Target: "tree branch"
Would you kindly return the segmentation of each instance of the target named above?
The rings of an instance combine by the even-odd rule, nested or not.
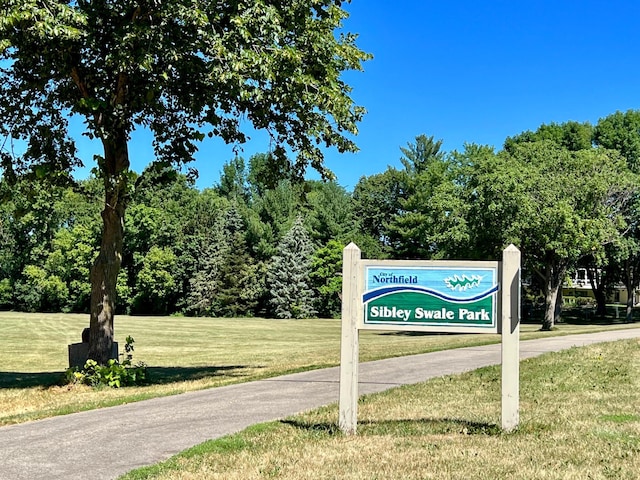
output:
[[[78,67],[74,66],[71,70],[71,77],[78,88],[83,98],[87,99],[92,97],[91,93],[83,78],[81,76],[79,72]]]

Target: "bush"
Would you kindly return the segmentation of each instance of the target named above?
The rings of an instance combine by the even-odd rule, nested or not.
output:
[[[108,361],[107,365],[100,365],[95,361],[91,359],[87,361],[82,369],[75,367],[71,368],[66,371],[64,380],[66,384],[83,384],[98,388],[103,387],[121,388],[119,387],[142,385],[148,383],[147,366],[142,362],[132,365],[134,339],[130,335],[126,339],[124,359],[120,362],[114,358]]]
[[[585,307],[587,306],[592,307],[596,305],[595,299],[590,297],[576,297],[575,299],[575,303],[574,305],[578,307]]]

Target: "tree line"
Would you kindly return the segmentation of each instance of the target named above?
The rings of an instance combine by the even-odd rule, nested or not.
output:
[[[640,237],[638,229],[640,146],[640,111],[616,112],[595,124],[573,122],[544,124],[535,131],[527,131],[506,139],[502,149],[467,143],[461,151],[443,152],[441,141],[421,134],[401,149],[401,168],[389,167],[382,173],[362,177],[351,193],[334,181],[294,181],[268,153],[230,160],[224,166],[217,185],[198,191],[191,178],[169,167],[151,167],[140,176],[133,174],[123,247],[123,266],[117,281],[118,309],[120,313],[225,316],[264,316],[281,318],[334,317],[340,314],[341,251],[351,240],[361,247],[365,257],[400,259],[496,259],[510,242],[521,248],[527,291],[545,300],[544,328],[551,328],[559,315],[561,287],[571,269],[586,266],[601,314],[613,284],[622,281],[631,293],[640,283]],[[103,187],[99,178],[89,178],[72,187],[39,186],[32,175],[24,180],[0,180],[0,191],[5,199],[0,206],[0,307],[32,311],[89,312],[90,305],[89,273],[101,240],[100,215]]]
[[[542,124],[536,131],[526,131],[506,139],[502,149],[467,143],[462,150],[449,153],[441,152],[441,142],[422,135],[402,150],[402,169],[388,168],[385,172],[360,180],[353,193],[355,212],[365,231],[380,241],[383,252],[391,258],[462,259],[499,259],[501,250],[512,242],[522,250],[524,286],[532,297],[541,298],[544,304],[543,329],[552,328],[561,311],[562,285],[571,269],[586,267],[598,306],[597,314],[605,314],[606,297],[616,283],[622,282],[628,290],[627,318],[632,318],[633,292],[640,283],[640,245],[638,231],[640,152],[640,111],[615,112],[595,124],[574,122]]]
[[[340,269],[342,246],[351,239],[366,244],[354,220],[351,195],[335,182],[278,180],[283,174],[270,171],[273,160],[268,153],[252,156],[248,163],[238,157],[225,164],[218,184],[199,191],[190,177],[167,167],[135,176],[124,230],[123,265],[117,280],[118,312],[135,314],[174,314],[220,316],[266,316],[282,318],[331,317],[339,314]],[[100,215],[103,192],[102,182],[95,177],[80,181],[76,187],[53,187],[30,178],[9,182],[4,177],[0,182],[4,200],[0,206],[0,306],[6,310],[88,312],[90,307],[90,272],[101,238]]]

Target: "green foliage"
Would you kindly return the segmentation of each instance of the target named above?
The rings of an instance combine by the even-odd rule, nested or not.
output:
[[[299,216],[278,246],[277,253],[273,258],[267,273],[267,283],[273,308],[273,314],[278,318],[309,318],[315,315],[313,292],[311,288],[310,281],[313,247],[303,224],[303,219]]]
[[[280,157],[276,157],[270,153],[260,153],[252,156],[249,160],[249,171],[247,177],[252,195],[259,197],[263,196],[267,191],[276,188],[279,182],[284,179],[289,179],[292,175],[292,167],[290,161]]]
[[[306,219],[305,223],[315,244],[323,245],[334,239],[343,239],[351,237],[356,233],[357,228],[353,213],[351,197],[346,190],[335,182],[308,181],[305,185],[306,193],[302,202],[305,212]]]
[[[0,149],[0,166],[8,179],[70,186],[72,171],[82,164],[68,130],[70,115],[83,117],[86,136],[100,141],[104,155],[95,156],[96,176],[103,181],[102,241],[92,269],[91,338],[113,336],[113,313],[116,309],[118,273],[123,258],[132,260],[131,276],[143,275],[134,298],[134,306],[171,287],[184,297],[190,271],[183,270],[177,283],[173,277],[151,278],[144,266],[154,262],[148,255],[152,247],[174,247],[150,236],[147,248],[126,251],[123,226],[127,208],[137,185],[146,183],[130,170],[128,142],[135,128],[146,128],[151,134],[155,160],[142,177],[164,178],[163,173],[192,161],[198,144],[208,135],[236,145],[246,142],[249,129],[268,130],[272,144],[271,156],[281,163],[288,163],[286,151],[294,153],[291,175],[301,179],[309,165],[326,178],[333,175],[324,165],[323,147],[335,147],[340,153],[358,150],[352,138],[365,111],[350,98],[350,88],[342,79],[343,71],[362,70],[362,62],[371,57],[357,48],[355,35],[341,31],[346,14],[340,0],[285,2],[194,2],[187,0],[164,2],[115,2],[3,1],[0,34],[0,145],[24,145],[23,151]],[[138,217],[151,219],[148,227],[158,233],[158,224],[171,230],[173,225],[164,221],[165,203],[157,212],[142,212]],[[103,360],[109,355],[101,346],[110,342],[92,342],[93,355]],[[37,262],[29,257],[13,268],[16,273]]]
[[[340,296],[342,288],[342,258],[344,245],[336,240],[330,240],[325,246],[318,249],[314,253],[309,276],[316,293],[316,309],[319,316],[325,318],[334,318],[340,316],[342,303]]]
[[[30,312],[43,311],[62,311],[66,303],[68,292],[67,286],[58,276],[50,275],[43,269],[34,265],[29,265],[24,268],[21,280],[15,284],[15,295],[19,305],[25,310]]]
[[[175,282],[172,272],[174,270],[177,260],[175,255],[171,249],[167,247],[161,248],[154,246],[147,253],[142,262],[143,266],[138,274],[135,289],[135,294],[132,300],[132,309],[133,313],[147,313],[164,314],[168,313],[175,287]]]
[[[4,179],[0,183],[0,191],[6,190],[10,195],[10,200],[5,200],[0,206],[0,270],[16,289],[12,307],[33,310],[87,311],[89,306],[89,270],[94,258],[99,236],[94,223],[98,213],[91,192],[94,187],[94,179],[81,182],[75,189],[30,185],[21,177],[12,188]]]
[[[414,143],[410,143],[405,147],[399,148],[403,154],[401,161],[407,173],[411,175],[423,173],[432,168],[434,164],[443,162],[445,153],[441,151],[442,140],[434,141],[434,136],[428,137],[423,134],[417,136]]]
[[[283,180],[278,183],[276,187],[265,191],[263,195],[255,199],[253,208],[258,214],[261,221],[269,232],[268,236],[274,240],[273,248],[283,238],[293,221],[299,213],[300,209],[300,202],[303,197],[301,189],[302,185],[298,183],[294,183],[288,180]],[[271,255],[274,253],[272,249]]]
[[[244,222],[239,213],[237,204],[233,203],[226,215],[223,231],[225,248],[221,250],[221,261],[218,276],[218,282],[215,297],[216,309],[213,313],[217,316],[227,316],[234,317],[246,315],[254,315],[260,298],[263,294],[264,286],[264,276],[259,277],[258,273],[260,267],[250,255],[245,238],[246,230]]]
[[[68,296],[65,305],[68,310],[76,312],[88,312],[90,295],[89,272],[95,256],[97,240],[95,235],[87,224],[77,224],[72,227],[59,229],[52,242],[51,250],[45,261],[45,270],[51,275],[59,277],[65,284],[68,290]]]
[[[259,307],[260,299],[264,294],[264,273],[260,262],[256,262],[249,251],[245,237],[246,233],[245,223],[240,215],[237,203],[232,203],[226,214],[223,222],[218,222],[203,245],[197,268],[191,282],[186,308],[187,313],[195,315],[228,316],[253,316]]]
[[[619,111],[612,114],[599,120],[594,132],[594,140],[597,145],[609,149],[613,149],[619,152],[625,159],[630,170],[636,173],[640,173],[640,110],[629,110],[623,113]]]
[[[82,369],[77,368],[70,368],[65,373],[64,381],[68,384],[84,384],[97,388],[104,387],[119,388],[129,386],[145,385],[148,381],[147,366],[141,362],[134,365],[132,362],[134,347],[134,340],[130,335],[126,339],[124,359],[120,362],[114,359],[110,359],[106,365],[101,365],[89,358]]]
[[[592,142],[594,134],[594,127],[587,122],[585,123],[570,121],[562,124],[553,123],[549,124],[543,124],[534,132],[526,131],[513,137],[509,137],[505,140],[504,149],[509,152],[513,153],[515,146],[520,143],[543,141],[549,141],[562,148],[572,151],[578,151],[592,148]]]
[[[126,269],[121,269],[119,273],[117,278],[116,291],[118,300],[117,309],[117,313],[130,313],[129,307],[131,300],[131,296],[132,288],[128,284],[128,277]]]
[[[360,230],[380,243],[386,254],[393,255],[394,247],[390,230],[390,226],[394,219],[402,211],[402,202],[407,198],[407,177],[405,172],[390,167],[385,172],[361,178],[354,188],[353,197],[353,213],[359,224]]]
[[[467,229],[466,214],[467,204],[464,196],[463,183],[459,181],[460,169],[455,156],[448,157],[440,151],[441,141],[434,142],[433,137],[419,135],[415,142],[402,150],[405,156],[401,159],[404,166],[404,195],[398,199],[400,208],[388,221],[388,234],[393,251],[389,254],[396,258],[417,258],[428,259],[458,256],[463,244],[468,243],[469,235]]]
[[[0,180],[0,254],[0,267],[5,277],[18,279],[27,265],[40,265],[44,258],[50,250],[53,237],[64,221],[60,206],[63,200],[65,190],[57,187],[47,187],[40,183],[31,184],[26,180],[21,178],[12,183],[8,181],[6,172]]]
[[[337,1],[284,3],[263,2],[194,4],[183,1],[132,6],[125,2],[48,2],[44,8],[35,2],[6,1],[0,26],[0,57],[4,79],[0,90],[0,117],[15,118],[10,129],[3,127],[0,133],[14,135],[29,141],[24,159],[47,165],[46,174],[69,169],[75,162],[73,143],[66,138],[66,114],[70,111],[86,116],[88,134],[104,140],[117,128],[128,134],[136,125],[145,125],[153,132],[156,157],[162,162],[187,162],[207,132],[230,142],[244,142],[241,117],[257,128],[270,128],[276,147],[273,154],[284,158],[284,144],[296,151],[300,173],[308,163],[328,175],[322,164],[322,153],[317,143],[336,146],[340,151],[354,151],[356,146],[343,132],[355,133],[364,109],[353,105],[348,87],[339,77],[344,70],[361,70],[361,63],[370,57],[355,46],[356,35],[345,33],[335,35],[347,14]],[[105,156],[101,169],[113,160]],[[202,132],[200,126],[209,124],[210,130]],[[12,114],[23,112],[23,119]]]
[[[211,242],[212,231],[228,207],[228,200],[221,197],[212,189],[207,189],[201,192],[196,189],[191,181],[184,175],[171,175],[166,170],[141,177],[130,205],[125,238],[123,264],[127,270],[128,277],[125,281],[134,294],[139,275],[144,267],[145,258],[152,247],[170,249],[177,259],[170,269],[164,268],[174,280],[168,295],[167,313],[174,313],[178,310],[190,308],[188,300],[190,295],[192,281],[201,267],[202,262],[209,256],[206,251]],[[147,308],[142,304],[137,304],[135,308]]]
[[[599,277],[609,282],[616,277],[611,267],[623,274],[630,289],[640,281],[634,252],[640,251],[635,245],[636,217],[633,206],[640,183],[626,169],[620,153],[639,132],[629,111],[623,123],[622,114],[615,114],[617,128],[625,131],[607,145],[620,151],[597,149],[592,146],[593,127],[587,123],[572,122],[544,125],[534,132],[526,132],[507,139],[504,151],[497,153],[490,147],[466,144],[463,151],[446,154],[440,151],[441,142],[422,135],[402,150],[403,170],[388,168],[384,173],[362,178],[354,190],[354,214],[363,231],[378,242],[387,256],[394,258],[498,258],[502,249],[512,242],[522,250],[526,276],[530,275],[534,285],[539,285],[546,298],[546,321],[553,322],[556,295],[568,269],[589,258],[594,268],[607,273]],[[613,118],[600,121],[595,133],[596,142],[613,128]],[[598,294],[608,287],[602,282],[596,281]],[[614,258],[626,260],[619,264]]]
[[[0,280],[0,309],[6,309],[10,308],[13,304],[13,287],[10,279],[6,278]]]
[[[247,175],[243,158],[236,155],[236,157],[223,165],[223,170],[220,178],[220,182],[216,189],[221,196],[245,201],[248,200],[249,194],[247,180]]]
[[[604,245],[616,237],[617,214],[619,210],[612,195],[616,190],[623,192],[628,184],[624,174],[624,167],[616,157],[600,151],[588,150],[573,152],[560,148],[549,142],[534,142],[517,146],[513,154],[502,154],[477,169],[478,174],[475,178],[479,203],[474,206],[474,213],[479,217],[490,215],[499,218],[504,242],[517,244],[527,251],[530,259],[554,255],[573,262],[588,253],[601,252]]]
[[[213,315],[219,308],[216,297],[217,290],[220,279],[220,270],[225,257],[228,255],[228,246],[224,233],[224,222],[219,222],[215,227],[201,247],[198,263],[193,277],[190,283],[190,291],[185,308],[187,313],[198,316]]]
[[[568,306],[581,307],[590,307],[594,306],[595,299],[590,297],[581,297],[563,296],[563,300],[564,304]]]
[[[595,149],[571,151],[550,141],[516,143],[511,152],[504,151],[497,155],[486,157],[475,165],[470,185],[473,201],[469,217],[473,228],[482,234],[479,244],[485,239],[500,249],[512,242],[521,249],[525,266],[542,280],[542,287],[546,297],[545,328],[553,328],[557,295],[568,268],[588,254],[601,259],[605,254],[604,245],[617,240],[622,219],[620,213],[621,201],[627,196],[626,191],[634,188],[619,157],[609,152]]]

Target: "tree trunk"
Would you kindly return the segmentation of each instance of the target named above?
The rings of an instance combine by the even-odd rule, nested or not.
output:
[[[634,288],[633,283],[627,282],[626,287],[627,292],[626,315],[626,322],[633,322],[633,311],[635,296]]]
[[[545,314],[541,329],[544,331],[549,331],[553,329],[555,325],[555,320],[561,311],[561,305],[558,305],[558,294],[562,286],[566,271],[566,267],[562,264],[558,265],[553,265],[549,263],[545,269],[545,293]]]
[[[101,244],[99,254],[92,267],[90,278],[91,286],[90,334],[89,347],[89,357],[100,364],[106,364],[111,357],[114,335],[114,319],[117,297],[116,285],[122,259],[123,240],[127,190],[127,177],[129,164],[126,135],[123,131],[118,135],[114,135],[108,140],[103,140],[105,155],[102,171],[105,188],[105,206],[102,212],[103,226]]]
[[[624,266],[624,282],[627,292],[626,317],[626,322],[633,322],[633,310],[635,298],[635,289],[638,283],[637,278],[638,267],[637,262],[631,262],[628,258]]]
[[[602,273],[598,274],[597,268],[587,268],[587,274],[596,302],[596,310],[595,315],[604,318],[607,312],[606,309],[606,285],[605,278],[606,273]]]
[[[602,288],[598,288],[593,290],[596,301],[596,307],[595,316],[604,318],[607,314],[606,305],[606,300],[607,300],[605,292]]]
[[[545,301],[545,314],[542,325],[542,331],[548,331],[552,330],[555,324],[556,310],[556,305],[558,293],[558,286],[554,287],[551,287],[547,289]]]
[[[562,286],[561,284],[557,291],[555,302],[554,313],[554,324],[559,322],[562,313],[563,301],[563,293]]]

